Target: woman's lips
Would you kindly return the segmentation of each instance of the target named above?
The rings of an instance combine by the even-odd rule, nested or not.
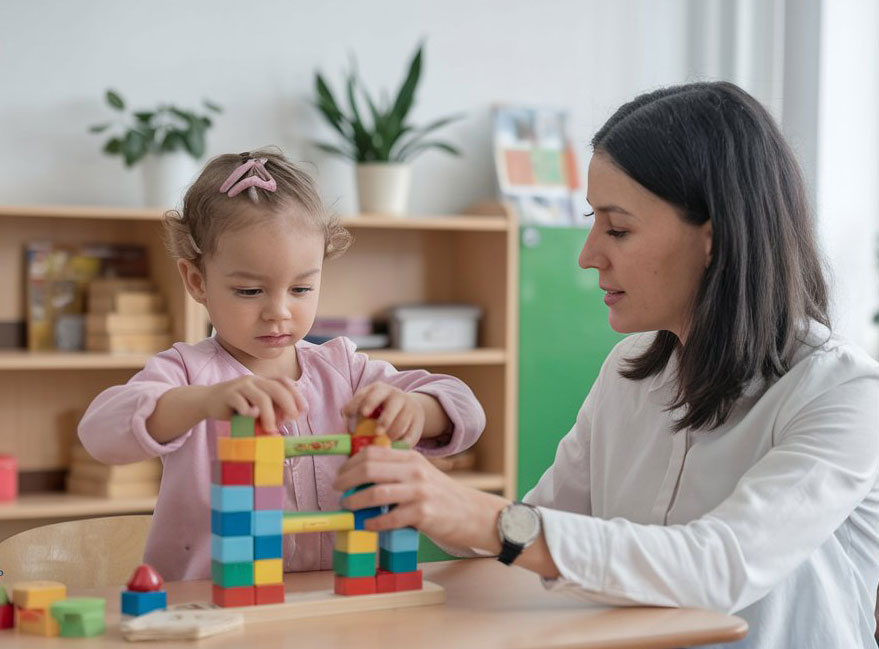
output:
[[[625,292],[621,291],[612,291],[608,290],[604,298],[604,301],[607,306],[612,306],[624,297]]]

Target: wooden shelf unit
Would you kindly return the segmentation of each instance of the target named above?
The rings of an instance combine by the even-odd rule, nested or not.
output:
[[[455,474],[462,484],[514,497],[516,486],[518,228],[507,212],[498,204],[484,203],[467,215],[394,217],[362,214],[342,219],[356,239],[346,255],[325,265],[319,314],[330,316],[380,316],[392,305],[414,303],[470,303],[483,307],[478,349],[461,352],[416,354],[392,349],[364,350],[370,357],[385,360],[402,369],[419,367],[457,376],[469,384],[486,410],[488,425],[476,448],[476,469]],[[122,383],[143,366],[149,356],[15,350],[0,350],[0,412],[6,425],[0,431],[0,452],[16,454],[22,471],[58,471],[69,466],[69,449],[75,438],[76,423],[92,398],[107,386]],[[0,321],[24,320],[23,250],[27,241],[46,239],[68,244],[97,242],[142,244],[147,247],[153,280],[166,299],[175,339],[193,342],[203,339],[208,327],[207,313],[184,292],[173,261],[167,256],[162,242],[161,209],[35,205],[0,207]],[[108,500],[53,493],[23,494],[17,503],[0,504],[1,540],[17,521],[17,527],[82,516],[151,511],[154,500]]]

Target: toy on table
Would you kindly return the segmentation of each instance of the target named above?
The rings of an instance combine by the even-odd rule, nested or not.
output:
[[[17,457],[10,455],[0,454],[0,502],[16,500],[18,493],[18,472]]]
[[[14,624],[20,632],[50,637],[59,636],[59,627],[56,621],[49,613],[50,606],[57,601],[66,599],[66,586],[60,582],[50,581],[17,582],[13,588],[12,602],[14,606]]]
[[[120,629],[124,638],[129,641],[158,640],[193,640],[207,637],[241,627],[245,621],[242,615],[224,610],[165,610],[156,611],[122,622]]]
[[[142,564],[136,568],[127,585],[127,590],[123,590],[121,594],[121,612],[125,615],[139,616],[154,610],[159,610],[167,608],[167,592],[161,589],[164,583],[161,577],[150,564]]]
[[[106,600],[101,598],[77,597],[57,601],[51,604],[50,609],[51,616],[58,622],[61,637],[91,637],[105,633]]]
[[[9,600],[6,589],[0,584],[0,629],[14,628],[14,614],[13,605]]]
[[[284,512],[283,466],[284,458],[311,455],[353,455],[368,445],[395,446],[387,436],[376,434],[376,420],[381,410],[359,421],[351,434],[298,437],[268,436],[253,418],[235,415],[230,422],[228,435],[217,438],[217,459],[214,465],[211,492],[212,601],[222,607],[284,603],[282,536],[288,534],[336,531],[333,563],[336,595],[360,595],[422,589],[422,576],[417,567],[418,532],[410,527],[378,533],[364,530],[364,521],[385,512],[387,508],[375,507],[355,511],[317,512]]]

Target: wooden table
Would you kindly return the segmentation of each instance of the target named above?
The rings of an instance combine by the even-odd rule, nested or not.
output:
[[[44,638],[0,630],[0,648],[9,649],[75,647],[189,647],[275,649],[286,647],[332,649],[393,649],[399,647],[457,649],[519,648],[659,649],[684,647],[742,639],[747,633],[747,623],[740,618],[706,610],[662,608],[601,608],[545,591],[534,573],[505,566],[490,558],[421,564],[426,578],[446,588],[448,601],[441,605],[252,624],[242,629],[198,641],[130,643],[123,640],[119,631],[119,587],[85,591],[71,591],[71,595],[107,596],[107,634],[91,639]],[[204,581],[168,583],[169,604],[209,600],[210,582]],[[332,588],[332,572],[285,574],[288,591]]]

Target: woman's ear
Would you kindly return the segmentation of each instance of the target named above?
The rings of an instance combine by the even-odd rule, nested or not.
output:
[[[707,269],[710,265],[712,261],[713,229],[711,221],[707,220],[703,225],[703,231],[705,251],[705,268]]]
[[[206,302],[206,288],[204,275],[198,267],[193,263],[184,259],[178,259],[177,263],[177,267],[187,291],[194,300],[204,306]]]

